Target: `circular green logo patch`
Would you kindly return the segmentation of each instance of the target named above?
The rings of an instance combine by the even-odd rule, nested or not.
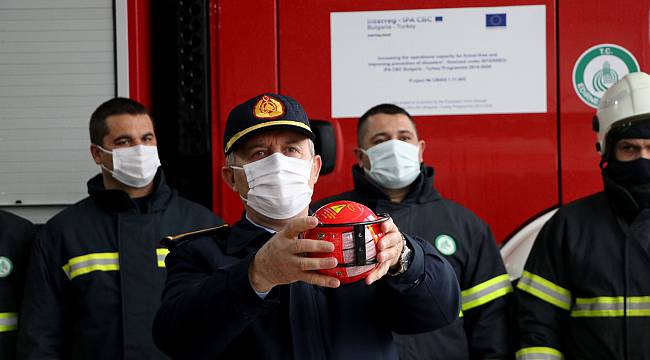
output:
[[[2,278],[6,277],[11,274],[11,273],[13,269],[13,264],[11,260],[7,257],[3,256],[0,256],[0,278]]]
[[[457,249],[456,242],[451,236],[443,234],[436,237],[434,243],[437,250],[444,255],[451,255],[455,253]]]
[[[574,66],[572,78],[575,91],[578,96],[584,103],[593,108],[597,108],[602,96],[607,89],[626,74],[639,71],[639,65],[633,54],[626,49],[618,45],[612,44],[599,44],[588,49],[580,55]]]

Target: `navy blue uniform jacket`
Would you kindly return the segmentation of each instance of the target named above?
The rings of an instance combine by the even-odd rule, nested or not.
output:
[[[455,360],[478,359],[500,359],[509,357],[508,314],[509,294],[513,290],[495,241],[488,226],[469,210],[450,200],[442,198],[434,188],[434,168],[422,166],[420,175],[410,186],[409,192],[400,203],[391,202],[385,193],[373,182],[366,177],[362,168],[353,166],[354,190],[320,201],[314,208],[338,200],[351,200],[364,204],[377,213],[389,213],[401,231],[426,240],[434,246],[440,246],[444,251],[443,255],[455,270],[462,293],[462,316],[448,326],[428,333],[413,335],[397,335],[396,340],[399,346],[401,360],[417,360],[434,359]],[[454,244],[453,248],[443,248],[443,244]]]
[[[104,189],[101,173],[88,182],[89,197],[66,209],[47,222],[35,241],[29,266],[18,340],[18,359],[112,359],[167,359],[153,344],[151,329],[166,277],[163,260],[167,252],[159,243],[161,238],[170,233],[185,232],[196,228],[213,226],[222,223],[207,209],[180,197],[166,185],[160,170],[154,180],[156,188],[152,195],[141,200],[139,206],[124,191]]]
[[[4,211],[0,211],[0,359],[16,359],[17,322],[20,317],[19,312],[22,299],[29,252],[37,228],[29,221]]]
[[[603,360],[608,359],[650,359],[650,260],[650,208],[638,203],[627,190],[605,176],[605,191],[577,200],[562,207],[544,226],[536,239],[515,292],[517,303],[517,318],[520,334],[520,347],[516,358],[573,359]]]
[[[154,322],[154,341],[165,353],[176,359],[395,359],[399,356],[391,333],[418,333],[445,326],[457,318],[460,307],[460,293],[453,269],[428,243],[407,236],[409,245],[414,251],[412,263],[406,272],[394,277],[386,276],[369,287],[362,281],[335,289],[323,288],[301,282],[274,287],[264,300],[255,293],[249,282],[248,273],[249,266],[257,250],[273,235],[242,218],[232,229],[225,227],[211,236],[200,237],[180,244],[166,258],[168,277],[163,297],[163,302]]]

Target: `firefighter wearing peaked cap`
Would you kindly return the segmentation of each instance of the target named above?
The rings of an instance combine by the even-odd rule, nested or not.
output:
[[[378,263],[365,280],[342,286],[338,278],[317,271],[335,268],[338,263],[334,256],[310,257],[306,253],[332,253],[334,245],[326,240],[300,238],[300,234],[319,225],[317,219],[308,215],[308,208],[321,165],[320,157],[314,153],[313,137],[308,118],[299,103],[287,96],[276,94],[261,94],[237,106],[230,112],[224,135],[224,150],[228,165],[221,169],[224,180],[240,197],[246,210],[241,220],[231,227],[215,231],[208,236],[196,236],[176,246],[166,260],[169,273],[162,304],[154,323],[154,337],[157,345],[172,358],[183,359],[398,359],[398,354],[390,332],[411,333],[427,331],[447,324],[457,317],[459,310],[459,291],[452,269],[428,244],[401,233],[390,219],[382,223],[383,238],[379,239],[376,257]]]
[[[516,290],[520,336],[517,359],[650,359],[650,282],[647,277],[650,270],[650,76],[642,72],[629,74],[608,89],[601,100],[592,124],[597,134],[596,150],[600,152],[604,191],[563,206],[544,226],[535,242]]]

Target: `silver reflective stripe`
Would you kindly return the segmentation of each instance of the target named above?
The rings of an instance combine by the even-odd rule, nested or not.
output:
[[[0,332],[5,332],[17,330],[18,317],[17,313],[6,312],[4,313],[0,313]]]
[[[569,291],[537,275],[524,271],[517,286],[520,289],[540,298],[541,299],[566,310],[571,309],[571,295]]]
[[[528,347],[517,351],[516,356],[516,360],[559,360],[563,359],[563,354],[557,350],[553,348],[547,347]]]
[[[119,256],[117,252],[112,252],[110,253],[93,253],[75,257],[69,260],[69,262],[62,267],[69,279],[73,279],[77,276],[85,274],[94,271],[115,271],[119,270]]]
[[[576,317],[619,317],[624,316],[624,311],[627,310],[627,316],[650,316],[650,296],[640,296],[624,298],[625,297],[617,297],[576,298],[576,303],[572,309],[571,316]],[[627,301],[627,307],[624,305]]]
[[[501,275],[491,279],[462,292],[462,309],[466,311],[475,307],[482,305],[502,296],[512,291],[512,287],[507,274]]]
[[[118,264],[118,259],[92,259],[86,261],[75,264],[70,264],[69,269],[69,273],[73,273],[83,268],[86,268],[98,265]]]

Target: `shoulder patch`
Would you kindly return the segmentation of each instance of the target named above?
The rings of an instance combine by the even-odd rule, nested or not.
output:
[[[437,250],[444,255],[452,255],[456,252],[457,248],[456,242],[452,236],[444,234],[442,234],[435,237],[434,244]]]
[[[13,264],[11,260],[7,257],[3,256],[0,256],[0,278],[2,278],[6,277],[10,275],[13,269]]]
[[[210,228],[202,229],[177,235],[166,236],[160,241],[161,245],[171,250],[172,250],[189,240],[190,240],[204,236],[208,236],[215,235],[225,230],[229,229],[229,225],[225,224],[219,226]]]

